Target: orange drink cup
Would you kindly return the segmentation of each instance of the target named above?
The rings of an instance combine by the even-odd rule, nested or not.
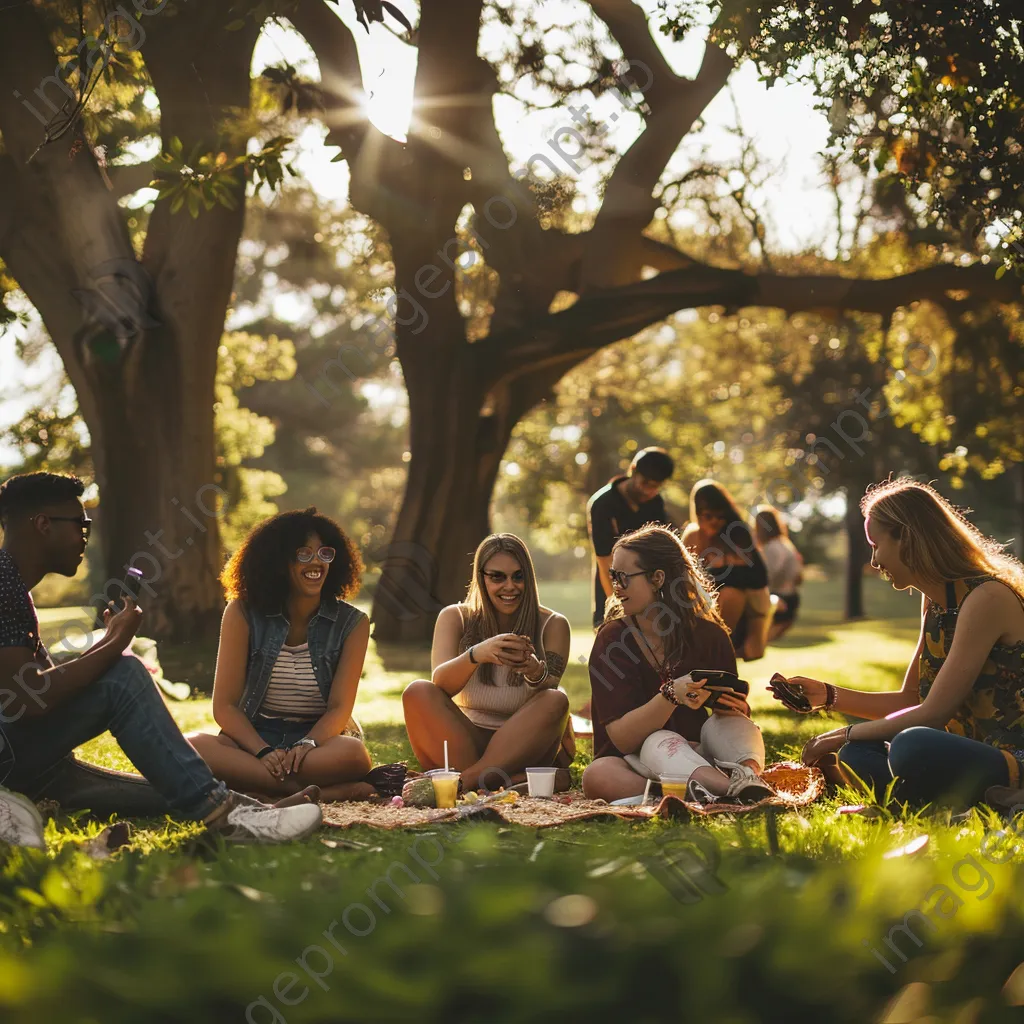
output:
[[[688,779],[680,776],[662,775],[660,779],[663,795],[669,795],[674,796],[682,800],[686,800],[686,794]]]
[[[437,808],[454,808],[456,804],[460,774],[455,771],[442,771],[433,772],[430,777],[434,788],[435,804]]]

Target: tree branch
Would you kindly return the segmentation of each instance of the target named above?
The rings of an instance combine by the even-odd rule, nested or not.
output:
[[[853,311],[886,315],[897,308],[923,299],[943,303],[950,292],[968,292],[975,297],[1004,303],[1020,302],[1024,288],[1011,274],[997,281],[991,268],[978,263],[966,268],[945,264],[886,279],[860,279],[821,275],[750,274],[739,270],[721,269],[699,264],[691,268],[663,273],[648,280],[585,295],[571,308],[546,317],[524,331],[491,337],[479,342],[481,365],[491,380],[504,382],[547,365],[572,365],[606,345],[628,337],[682,309],[721,305],[733,310],[746,307],[777,308],[790,314],[802,311]]]
[[[636,277],[642,258],[638,242],[658,207],[653,192],[667,164],[704,109],[725,84],[734,66],[732,59],[714,43],[715,29],[711,28],[701,68],[694,80],[681,79],[671,71],[651,37],[644,13],[629,0],[592,0],[591,7],[603,18],[627,57],[638,48],[656,63],[650,67],[654,78],[644,92],[652,107],[645,128],[617,164],[608,181],[603,203],[590,234],[582,275],[584,289],[625,285]]]

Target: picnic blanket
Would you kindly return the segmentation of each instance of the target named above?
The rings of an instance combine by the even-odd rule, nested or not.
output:
[[[764,777],[776,790],[778,796],[750,805],[717,804],[707,807],[667,795],[648,805],[613,806],[602,800],[587,800],[578,789],[567,794],[572,803],[521,796],[510,802],[509,794],[497,793],[473,803],[463,803],[452,809],[395,807],[388,803],[346,802],[323,805],[324,825],[342,828],[363,825],[390,830],[466,820],[490,820],[532,828],[548,828],[573,822],[603,817],[630,819],[700,816],[725,813],[747,813],[768,807],[783,809],[807,806],[824,793],[824,778],[817,769],[790,762],[781,762],[766,768]]]

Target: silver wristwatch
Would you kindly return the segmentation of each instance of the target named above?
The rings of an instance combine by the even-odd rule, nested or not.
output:
[[[318,746],[317,742],[311,737],[307,736],[295,742],[292,746],[306,745],[315,748]]]

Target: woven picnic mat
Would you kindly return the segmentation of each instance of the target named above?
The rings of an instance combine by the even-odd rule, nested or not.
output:
[[[767,806],[785,808],[805,806],[818,798],[824,790],[824,780],[819,770],[789,762],[783,762],[766,768],[764,778],[777,790],[777,797],[751,805],[715,805],[707,807],[682,801],[675,797],[665,797],[657,804],[625,806],[612,806],[601,800],[586,800],[578,789],[566,795],[572,798],[571,803],[525,797],[509,802],[499,794],[473,803],[463,803],[452,809],[395,807],[388,803],[347,802],[323,804],[324,825],[342,828],[363,825],[390,830],[463,820],[491,820],[533,828],[545,828],[600,817],[643,819],[656,816],[673,817],[719,813],[746,813]]]
[[[724,813],[741,814],[768,807],[784,809],[803,807],[817,800],[825,792],[825,778],[819,769],[792,762],[780,762],[767,767],[761,777],[775,789],[777,795],[753,804],[741,805],[718,803],[707,806],[682,800],[673,796],[663,797],[655,812],[664,817],[677,817],[690,815],[705,816]]]

